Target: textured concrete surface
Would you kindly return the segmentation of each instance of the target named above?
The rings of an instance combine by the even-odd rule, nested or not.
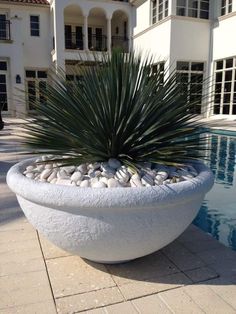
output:
[[[4,131],[0,131],[0,313],[7,314],[53,314],[58,313],[67,314],[71,313],[108,314],[122,313],[126,314],[141,313],[147,314],[180,313],[202,313],[217,314],[236,313],[236,253],[218,242],[210,236],[192,225],[174,242],[162,250],[148,256],[129,263],[118,265],[101,265],[87,261],[56,248],[33,229],[26,220],[16,201],[15,195],[7,188],[5,181],[5,175],[10,166],[26,156],[16,154],[20,149],[17,137],[11,134],[16,125],[17,120],[10,120]]]

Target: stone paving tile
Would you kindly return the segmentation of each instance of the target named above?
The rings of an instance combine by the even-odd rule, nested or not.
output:
[[[56,299],[57,309],[59,314],[68,314],[84,311],[117,303],[125,301],[117,287],[111,287],[113,288],[108,288],[90,292]]]
[[[10,220],[10,219],[3,222],[0,218],[0,238],[2,233],[3,232],[9,231],[24,230],[32,230],[32,226],[27,222],[27,220],[24,215],[16,219]]]
[[[229,247],[219,245],[219,247],[217,248],[202,252],[199,252],[195,254],[200,258],[208,265],[215,263],[223,262],[227,259],[235,259],[236,261],[236,252],[228,248]]]
[[[167,258],[159,251],[159,252],[154,253],[145,257],[137,259],[133,261],[126,263],[114,265],[107,265],[108,268],[118,286],[129,282],[133,280],[140,281],[158,277],[159,276],[163,276],[179,272],[181,271]]]
[[[196,285],[189,286],[182,288],[187,295],[206,313],[213,314],[211,313],[218,314],[236,314],[235,309],[234,309],[219,296],[209,287],[205,285],[196,284]]]
[[[204,264],[203,261],[194,254],[192,253],[187,249],[180,243],[176,241],[173,242],[166,247],[162,249],[162,251],[177,267],[183,271],[194,269],[205,265]]]
[[[159,314],[157,313],[164,314],[170,314],[172,313],[165,303],[156,295],[153,295],[149,296],[137,299],[132,301],[132,303],[136,308],[138,311],[138,313],[144,314]]]
[[[8,243],[7,242],[3,243],[0,244],[0,256],[10,253],[13,254],[13,253],[16,254],[16,253],[22,255],[25,251],[27,252],[32,250],[37,250],[41,252],[38,240],[36,239],[28,239],[30,240],[20,241],[12,241]]]
[[[178,274],[174,274],[163,277],[155,278],[156,279],[153,278],[149,281],[134,281],[123,285],[119,285],[119,288],[122,293],[126,299],[126,300],[130,300],[144,296],[160,292],[161,291],[172,289],[174,288],[183,286],[192,283],[192,281],[182,273],[176,273]]]
[[[44,302],[48,301],[52,301],[52,297],[47,275],[45,271],[39,271],[37,272],[26,273],[10,276],[0,277],[0,314],[2,309],[5,309],[11,307],[15,307],[24,305],[28,304]]]
[[[236,285],[229,282],[223,278],[219,278],[211,280],[210,280],[206,282],[206,283],[210,289],[211,289],[226,302],[234,308],[236,314]]]
[[[179,288],[181,289],[176,289],[160,293],[158,296],[168,307],[171,311],[171,313],[178,314],[201,314],[205,313],[192,299],[187,293],[186,295],[184,288]],[[215,313],[216,312],[212,311],[211,314]]]
[[[125,302],[121,303],[108,306],[104,308],[106,314],[119,314],[123,313],[132,314],[137,314],[138,312],[135,308],[131,302]]]
[[[46,262],[49,275],[52,286],[53,291],[55,298],[60,297],[92,291],[115,286],[115,284],[110,274],[106,270],[105,265],[90,262],[86,262],[77,256],[70,256],[47,260]]]
[[[19,242],[32,240],[37,241],[37,245],[38,243],[38,238],[37,233],[33,227],[32,228],[30,224],[29,226],[25,226],[19,230],[14,230],[14,232],[10,231],[7,231],[1,232],[1,225],[0,228],[0,247],[1,249],[1,245],[7,245],[11,246],[18,243]]]
[[[229,280],[235,284],[236,284],[236,259],[234,258],[225,258],[225,259],[222,263],[222,260],[217,261],[209,265],[209,267],[210,267],[216,271],[219,275],[229,279]]]
[[[185,271],[185,274],[195,283],[208,280],[210,279],[219,277],[218,273],[217,273],[212,269],[208,267],[202,267],[192,270]]]
[[[53,301],[47,301],[42,303],[30,304],[16,307],[12,307],[7,309],[1,309],[1,314],[57,314],[55,307],[55,305]]]
[[[195,253],[206,251],[224,246],[224,245],[212,237],[209,236],[208,238],[203,241],[200,241],[192,240],[180,242],[184,245],[183,246],[187,248],[190,252]]]
[[[61,257],[67,256],[71,256],[71,254],[59,248],[50,242],[43,236],[40,233],[39,235],[40,241],[42,248],[44,256],[45,259],[49,259]]]

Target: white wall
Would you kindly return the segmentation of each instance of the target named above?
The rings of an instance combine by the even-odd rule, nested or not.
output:
[[[22,96],[17,89],[24,89],[25,69],[28,68],[39,68],[46,69],[50,67],[51,63],[51,57],[50,52],[52,48],[52,44],[50,40],[50,27],[49,8],[45,8],[32,6],[12,5],[5,5],[1,4],[0,9],[2,11],[8,11],[8,18],[11,22],[11,36],[12,42],[6,43],[5,42],[1,43],[0,56],[1,59],[7,59],[9,67],[9,110],[10,114],[19,116],[26,114],[26,107],[24,99],[20,100]],[[30,15],[40,15],[40,37],[30,37]],[[21,76],[22,84],[16,84],[16,77],[17,73]]]
[[[227,18],[221,19],[217,22],[214,24],[213,35],[213,60],[221,59],[232,56],[236,56],[236,15]]]

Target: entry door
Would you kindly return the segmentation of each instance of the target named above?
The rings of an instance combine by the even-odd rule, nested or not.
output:
[[[76,26],[76,48],[81,49],[83,49],[83,28],[80,26]]]
[[[71,46],[73,46],[72,37],[72,29],[71,25],[65,25],[65,47],[66,49],[70,49],[74,48]]]
[[[8,85],[7,87],[8,82],[7,63],[6,61],[0,61],[0,109],[2,108],[3,111],[8,111],[8,95],[7,91]]]

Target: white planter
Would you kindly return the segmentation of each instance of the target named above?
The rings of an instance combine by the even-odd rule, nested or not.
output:
[[[52,242],[59,247],[72,253],[91,260],[104,263],[116,263],[131,260],[149,254],[162,248],[174,240],[185,230],[195,217],[206,194],[212,187],[214,179],[210,170],[204,165],[199,163],[194,165],[199,174],[196,178],[184,182],[162,186],[134,188],[119,188],[107,189],[80,188],[72,186],[63,186],[46,183],[41,183],[27,178],[22,174],[27,165],[31,164],[34,159],[30,159],[17,164],[10,169],[7,175],[7,182],[9,186],[16,194],[20,205],[30,223]]]

